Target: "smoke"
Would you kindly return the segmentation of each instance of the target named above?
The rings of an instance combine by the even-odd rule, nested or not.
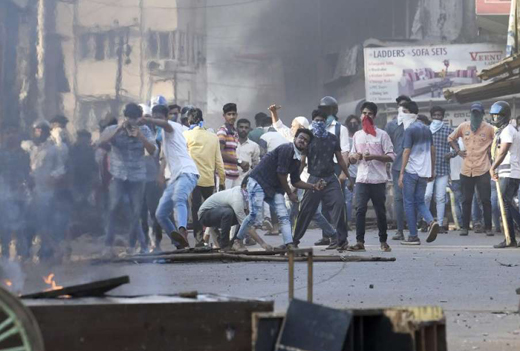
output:
[[[283,106],[282,114],[288,121],[298,115],[309,115],[320,99],[317,83],[318,58],[320,54],[319,39],[320,25],[318,17],[319,2],[308,0],[294,0],[276,1],[266,0],[239,5],[210,8],[207,12],[208,46],[208,112],[221,124],[221,107],[228,102],[237,102],[240,116],[251,119],[259,111],[265,112],[270,104],[277,103]],[[229,1],[218,0],[221,5],[229,4]]]

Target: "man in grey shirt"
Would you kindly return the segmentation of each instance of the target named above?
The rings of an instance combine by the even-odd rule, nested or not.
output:
[[[156,149],[155,139],[150,129],[146,126],[138,126],[137,121],[143,115],[141,107],[133,103],[125,105],[124,118],[116,125],[107,127],[100,138],[100,144],[110,144],[111,148],[109,155],[109,168],[112,178],[109,188],[109,221],[106,232],[106,254],[113,254],[112,249],[114,240],[115,220],[115,211],[124,200],[126,195],[130,201],[131,213],[129,217],[131,221],[130,225],[131,235],[137,237],[141,247],[141,252],[146,252],[148,248],[140,222],[146,177],[145,150],[152,156]]]
[[[237,186],[227,190],[216,193],[209,197],[202,205],[199,210],[198,214],[201,224],[217,233],[219,246],[224,250],[229,250],[231,245],[229,240],[231,227],[235,225],[241,225],[247,215],[248,209],[248,205],[247,201],[248,197],[246,187],[249,176],[246,176],[242,182],[241,186]],[[263,241],[257,234],[253,228],[249,233],[254,240],[267,250],[273,249]]]

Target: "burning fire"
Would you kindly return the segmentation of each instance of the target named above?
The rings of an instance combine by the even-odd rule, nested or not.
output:
[[[50,285],[50,288],[49,288],[44,291],[50,291],[60,289],[64,288],[63,287],[58,285],[54,279],[55,275],[56,274],[52,273],[45,277],[45,275],[43,278],[44,282],[48,285]]]
[[[10,287],[12,287],[13,284],[11,280],[5,279],[4,282],[5,286]]]

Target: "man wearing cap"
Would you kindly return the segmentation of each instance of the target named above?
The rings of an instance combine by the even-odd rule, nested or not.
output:
[[[220,142],[220,147],[226,175],[226,190],[240,185],[240,176],[238,168],[239,167],[246,173],[249,169],[250,165],[237,157],[238,138],[238,134],[235,128],[235,123],[238,117],[237,110],[237,105],[233,103],[228,103],[223,106],[223,117],[225,120],[225,124],[216,132]]]
[[[394,198],[394,210],[397,227],[397,233],[392,238],[392,240],[404,240],[404,224],[405,220],[403,196],[403,192],[398,183],[402,162],[404,134],[403,117],[403,109],[401,105],[406,102],[410,102],[411,100],[407,95],[400,95],[396,99],[398,114],[393,120],[387,123],[385,130],[389,135],[394,148],[395,158],[392,164],[392,174]]]
[[[190,126],[189,130],[183,132],[187,145],[189,154],[195,163],[200,175],[197,184],[192,193],[191,202],[191,207],[194,235],[198,246],[203,246],[203,229],[198,216],[198,212],[203,201],[208,199],[213,193],[215,189],[215,173],[219,178],[220,190],[224,190],[225,178],[224,166],[220,149],[220,145],[218,137],[204,128],[203,112],[197,108],[188,111],[188,119]]]
[[[481,103],[478,102],[471,105],[471,114],[470,121],[461,123],[457,129],[447,138],[455,153],[463,158],[463,163],[461,171],[461,184],[463,196],[463,223],[460,235],[467,236],[469,232],[469,225],[471,217],[471,209],[472,201],[476,186],[480,196],[484,211],[485,232],[492,231],[492,221],[490,177],[489,171],[491,167],[490,156],[491,147],[494,136],[494,132],[493,127],[483,120],[485,112]],[[457,142],[458,138],[462,138],[465,150],[461,150]]]

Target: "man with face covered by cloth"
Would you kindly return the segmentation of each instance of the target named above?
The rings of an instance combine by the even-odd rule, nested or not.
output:
[[[471,217],[471,205],[476,186],[480,195],[484,213],[485,231],[491,231],[492,225],[491,212],[491,199],[490,176],[489,171],[491,167],[490,156],[490,151],[494,136],[494,128],[483,120],[485,112],[481,103],[478,102],[471,105],[471,117],[469,121],[460,124],[458,128],[448,137],[448,141],[457,154],[463,158],[463,163],[460,176],[463,199],[462,205],[463,211],[463,223],[460,235],[467,236],[469,231],[469,225]],[[462,138],[465,150],[461,151],[457,142],[458,138]]]
[[[318,208],[321,201],[326,212],[330,210],[331,218],[331,223],[338,233],[330,241],[329,249],[344,248],[348,245],[347,238],[348,234],[345,216],[345,207],[340,183],[334,171],[334,163],[333,158],[336,157],[343,172],[348,175],[348,167],[341,155],[341,147],[338,138],[333,134],[327,131],[326,123],[327,115],[322,111],[318,110],[313,112],[312,132],[314,136],[314,140],[310,143],[307,155],[302,156],[302,165],[308,160],[308,171],[310,175],[308,182],[312,184],[318,184],[322,183],[325,186],[323,191],[317,192],[313,190],[307,190],[304,194],[294,231],[294,244],[298,245],[309,225]]]
[[[378,109],[376,104],[372,102],[365,102],[361,107],[360,111],[361,113],[362,129],[356,132],[353,137],[353,143],[350,158],[350,164],[358,164],[358,169],[356,181],[356,244],[347,248],[350,251],[365,251],[365,235],[366,217],[368,201],[371,200],[376,214],[380,247],[383,252],[390,252],[391,249],[387,243],[387,223],[385,201],[386,203],[386,185],[387,179],[386,164],[395,160],[395,155],[392,142],[388,133],[376,127],[374,120],[376,118]]]

